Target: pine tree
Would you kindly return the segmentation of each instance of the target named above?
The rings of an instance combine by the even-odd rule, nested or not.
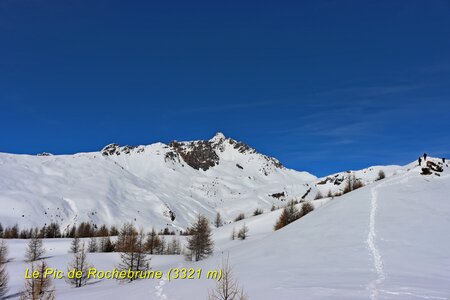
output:
[[[97,249],[101,252],[113,252],[114,250],[114,245],[111,240],[109,236],[105,236],[100,238],[99,249]]]
[[[7,259],[8,251],[6,243],[4,240],[0,240],[0,299],[4,299],[8,290],[8,283],[9,279],[8,274],[6,268]]]
[[[168,243],[167,250],[167,254],[172,255],[177,255],[181,253],[181,246],[180,242],[177,237],[173,237],[171,241]]]
[[[76,234],[76,227],[77,226],[73,225],[67,234],[68,239],[69,238],[73,238],[77,237]]]
[[[143,231],[137,232],[132,224],[128,223],[121,229],[118,239],[120,242],[119,251],[123,253],[120,254],[121,258],[121,263],[116,267],[120,270],[130,270],[135,272],[140,271],[144,272],[150,269],[150,259],[147,258],[145,251],[145,235]],[[126,280],[132,281],[138,278],[131,277],[133,278],[127,278]]]
[[[217,211],[215,222],[215,227],[217,228],[223,226],[223,221],[221,217],[221,214],[218,212]]]
[[[97,236],[100,237],[104,237],[109,236],[109,231],[105,224],[103,224],[99,229],[97,232]]]
[[[31,263],[31,274],[37,269],[39,272],[39,278],[31,278],[26,280],[25,286],[20,296],[20,300],[55,300],[55,291],[52,280],[51,276],[44,277],[45,272],[48,267],[45,261],[41,261],[36,267],[34,263]]]
[[[39,236],[36,229],[36,231],[34,231],[31,238],[28,243],[26,251],[26,259],[28,262],[32,262],[41,259],[45,251],[42,240]]]
[[[187,249],[190,250],[186,253],[186,257],[191,260],[194,259],[198,261],[212,254],[213,250],[214,243],[211,236],[211,229],[207,218],[201,215],[199,215],[195,224],[191,228],[191,235],[187,241]]]
[[[153,254],[157,252],[156,250],[160,247],[161,241],[159,237],[154,228],[152,228],[152,231],[148,234],[145,246],[146,250],[149,254]]]
[[[0,238],[4,238],[3,237],[4,230],[2,225],[0,222]]]
[[[139,234],[132,223],[125,223],[120,230],[117,241],[116,246],[116,251],[121,252],[126,252],[133,248],[136,241],[136,236]]]
[[[70,251],[68,252],[73,253],[77,253],[79,251],[80,247],[80,239],[78,237],[74,237],[71,242]]]
[[[166,253],[166,241],[165,236],[163,236],[160,238],[160,242],[157,248],[156,249],[156,254],[163,255]]]
[[[244,292],[244,288],[240,287],[238,281],[234,277],[233,273],[232,268],[229,264],[229,258],[224,259],[220,268],[222,271],[222,279],[216,283],[216,287],[209,292],[209,300],[244,300],[248,299]]]
[[[87,260],[87,256],[86,249],[84,243],[82,243],[77,252],[76,251],[73,255],[72,261],[68,268],[67,272],[77,272],[81,271],[82,276],[74,276],[71,278],[66,277],[66,281],[70,284],[75,287],[80,287],[86,285],[89,279],[88,276],[88,270],[93,267]]]
[[[45,238],[59,238],[61,237],[61,233],[59,224],[53,222],[46,228],[45,233]]]
[[[114,226],[112,226],[109,232],[110,236],[118,236],[119,232],[117,228]]]
[[[93,252],[97,252],[98,251],[97,242],[96,238],[92,237],[89,239],[88,248],[88,252],[93,253]]]
[[[235,240],[236,236],[236,231],[234,226],[232,232],[231,236],[231,240]]]

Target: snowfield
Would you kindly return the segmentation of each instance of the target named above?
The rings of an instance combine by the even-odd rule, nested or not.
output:
[[[420,175],[421,169],[415,162],[406,166],[392,168],[385,179],[369,183],[364,187],[339,197],[317,200],[312,202],[316,208],[312,213],[275,232],[272,227],[282,210],[277,210],[226,225],[214,230],[215,251],[213,256],[199,262],[186,262],[182,256],[152,256],[151,264],[153,269],[165,272],[174,267],[183,267],[207,270],[217,269],[222,259],[229,256],[234,272],[250,299],[450,299],[450,203],[448,195],[450,191],[450,174],[447,166],[439,175]],[[208,290],[215,284],[213,279],[163,280],[142,280],[127,284],[111,280],[92,281],[86,286],[78,289],[72,288],[63,280],[55,280],[57,299],[208,299]],[[24,281],[23,276],[26,265],[23,261],[26,240],[8,240],[11,256],[8,268],[11,283],[8,299],[16,299]],[[70,259],[68,239],[46,239],[48,265],[65,270]],[[112,269],[120,261],[117,253],[97,253],[89,255],[89,259],[97,269]],[[249,228],[249,238],[243,241],[229,239],[233,228],[238,229],[245,223]]]
[[[179,142],[133,147],[112,144],[97,152],[70,155],[44,156],[18,155],[0,153],[0,222],[5,227],[17,224],[22,228],[57,222],[63,229],[83,221],[117,226],[130,221],[148,231],[153,227],[183,230],[201,213],[212,222],[217,212],[221,213],[226,225],[212,230],[215,250],[212,256],[200,262],[187,262],[182,255],[152,255],[151,268],[165,273],[164,278],[122,283],[112,279],[98,279],[81,288],[72,288],[62,279],[54,279],[58,299],[207,299],[209,290],[215,286],[215,280],[204,277],[209,270],[218,270],[223,259],[229,257],[235,276],[251,299],[450,299],[450,175],[448,165],[437,158],[429,158],[419,166],[416,162],[403,166],[377,166],[355,171],[347,171],[319,178],[308,173],[287,169],[277,160],[258,153],[249,146],[218,134],[208,141]],[[7,240],[10,256],[7,265],[10,281],[7,299],[18,299],[24,285],[26,240]],[[313,212],[277,231],[272,230],[283,209],[270,210],[272,206],[281,208],[291,199],[311,202],[315,208]],[[71,257],[69,253],[70,239],[45,239],[46,259],[49,266],[66,272]],[[90,253],[89,260],[99,270],[113,270],[119,262],[119,253]],[[199,279],[169,280],[166,276],[170,268],[202,268],[203,277]],[[343,193],[348,178],[354,178],[365,186],[340,196],[327,197]],[[237,231],[245,224],[249,229],[249,237],[243,241],[230,239],[233,230]],[[432,162],[444,169],[423,176],[423,167]],[[248,218],[237,222],[232,221],[241,212]],[[263,215],[251,216],[256,207],[264,210]],[[380,170],[385,173],[385,179],[379,179]],[[186,237],[178,237],[184,245]]]
[[[185,229],[199,213],[211,218],[219,211],[226,222],[230,222],[240,213],[250,214],[257,208],[268,210],[274,205],[282,205],[286,199],[301,198],[306,192],[316,177],[306,172],[300,172],[284,168],[277,160],[258,153],[246,145],[227,138],[219,133],[209,141],[184,142],[180,148],[159,143],[132,148],[109,145],[103,151],[70,155],[41,156],[21,155],[0,153],[0,219],[3,225],[11,226],[18,223],[22,226],[42,226],[51,222],[57,222],[64,228],[83,221],[99,225],[103,224],[120,226],[120,224],[131,221],[146,227]],[[198,164],[203,166],[207,162],[217,164],[206,170],[193,168]],[[181,156],[185,152],[194,154],[189,158],[192,168]],[[269,195],[283,192],[285,196],[276,198]],[[305,199],[311,200],[314,193],[310,193]],[[205,150],[199,147],[205,144],[209,147]]]

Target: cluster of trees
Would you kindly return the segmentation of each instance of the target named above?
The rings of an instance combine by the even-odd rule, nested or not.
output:
[[[19,238],[22,239],[30,239],[34,236],[37,235],[42,238],[74,238],[76,237],[83,238],[116,236],[120,233],[116,226],[107,227],[106,225],[97,226],[88,222],[81,222],[78,226],[74,225],[66,230],[61,230],[60,226],[57,222],[53,222],[48,225],[47,224],[40,228],[34,228],[20,229],[16,223],[16,225],[4,228],[0,222],[0,238],[11,239]],[[175,231],[171,230],[167,227],[160,230],[158,234],[161,235],[176,235]],[[180,232],[180,235],[186,235],[187,233]]]
[[[39,238],[32,238],[27,246],[26,255],[26,259],[31,265],[29,269],[31,274],[36,270],[40,271],[39,275],[36,279],[35,277],[26,279],[25,285],[21,292],[20,300],[53,300],[54,298],[55,291],[53,286],[51,277],[44,277],[45,270],[47,269],[47,265],[43,259],[40,263],[36,263],[37,260],[41,259],[45,251]],[[8,280],[9,282],[8,274],[6,269],[8,250],[5,240],[1,239],[0,242],[0,299],[4,299],[8,290]]]
[[[307,202],[302,203],[302,206],[300,210],[296,207],[296,203],[297,202],[290,200],[283,210],[280,216],[274,226],[274,230],[276,230],[280,229],[304,216],[314,210],[314,206],[311,203]]]
[[[356,179],[355,175],[352,174],[347,178],[345,186],[343,192],[343,194],[345,194],[357,189],[363,187],[364,185],[362,181],[358,179]]]
[[[25,256],[26,261],[30,263],[29,270],[29,274],[34,274],[35,271],[38,271],[38,276],[31,276],[26,278],[25,284],[20,293],[20,300],[51,300],[55,299],[55,288],[53,284],[51,276],[45,276],[48,266],[43,256],[46,251],[43,245],[42,239],[37,231],[33,231],[30,239],[27,245]],[[72,270],[81,270],[83,275],[80,279],[76,277],[72,279],[66,278],[67,282],[76,287],[80,287],[86,284],[87,280],[87,272],[91,265],[87,262],[84,244],[77,247],[73,255],[73,259],[68,268],[68,272]],[[8,275],[6,269],[7,257],[8,251],[5,240],[0,240],[0,299],[4,299],[8,290]]]
[[[254,210],[253,215],[254,216],[260,215],[264,213],[263,209],[259,208],[258,208]]]
[[[118,234],[118,230],[113,226],[109,229],[105,224],[98,228],[98,227],[87,222],[82,222],[77,226],[73,225],[69,230],[62,231],[59,224],[55,222],[53,222],[40,228],[25,228],[20,230],[17,224],[13,226],[4,228],[0,222],[0,238],[11,239],[17,238],[24,239],[29,239],[37,235],[41,238],[64,238],[85,237],[113,236]]]
[[[173,237],[166,240],[165,235],[161,235],[162,231],[157,233],[154,228],[146,235],[142,230],[138,231],[132,223],[125,223],[118,233],[118,238],[116,242],[113,242],[109,236],[97,237],[90,237],[86,246],[86,251],[91,253],[96,252],[123,252],[124,246],[124,240],[128,236],[133,236],[132,232],[141,235],[144,240],[143,251],[148,254],[157,255],[178,255],[182,253],[182,249],[180,241],[178,237],[168,234]],[[79,237],[75,237],[72,241],[70,253],[76,253],[81,241]]]
[[[81,272],[82,276],[74,276],[74,278],[66,278],[67,283],[76,288],[86,285],[88,281],[88,270],[93,267],[88,260],[88,254],[94,241],[99,244],[98,249],[104,249],[105,252],[114,251],[120,252],[120,262],[117,266],[118,271],[127,270],[144,272],[150,270],[150,261],[149,254],[165,253],[178,254],[182,252],[179,240],[174,236],[170,242],[165,243],[165,238],[153,229],[147,235],[142,229],[137,230],[132,223],[126,223],[118,232],[117,242],[113,245],[109,236],[91,237],[87,245],[85,244],[86,240],[76,236],[72,239],[69,252],[73,254],[66,272]],[[26,259],[30,264],[30,272],[38,270],[40,275],[36,278],[27,278],[20,296],[20,300],[55,300],[55,290],[51,276],[45,277],[45,270],[49,267],[43,258],[45,251],[39,230],[33,230],[26,251]],[[188,237],[185,255],[187,259],[198,261],[212,254],[214,245],[209,220],[200,214],[189,229],[190,236]],[[210,291],[209,296],[210,300],[226,299],[243,300],[248,299],[243,290],[234,276],[227,258],[222,264],[223,276],[215,288]],[[8,251],[5,240],[1,239],[0,244],[0,300],[5,297],[8,287],[8,275],[6,270],[7,256]],[[249,228],[244,224],[237,234],[237,238],[245,239]],[[123,280],[132,281],[137,277],[131,277]]]
[[[237,238],[237,239],[241,240],[245,240],[248,236],[249,229],[247,225],[244,223],[242,227],[236,232],[235,228],[233,227],[232,233],[231,235],[231,239],[234,240]]]
[[[238,214],[238,215],[234,220],[235,222],[245,219],[245,214],[243,213],[242,213]]]
[[[109,236],[97,237],[91,237],[87,245],[83,239],[77,236],[72,239],[69,252],[72,253],[72,259],[68,266],[67,272],[81,272],[82,276],[66,277],[66,281],[74,287],[78,288],[88,284],[88,270],[93,267],[87,259],[87,253],[93,250],[105,252],[115,251],[120,252],[120,262],[117,267],[118,270],[145,271],[150,270],[150,263],[149,254],[181,254],[181,245],[177,237],[173,237],[170,242],[166,242],[164,236],[160,237],[154,229],[146,235],[142,229],[138,231],[131,223],[125,223],[119,232],[116,244],[112,242]],[[27,278],[20,297],[21,300],[53,300],[55,296],[55,290],[51,277],[43,277],[48,266],[43,257],[46,251],[43,245],[42,237],[39,230],[32,230],[25,254],[26,261],[30,263],[30,274],[36,270],[41,272],[38,277]],[[5,239],[0,239],[0,299],[4,298],[8,290],[8,276],[6,268],[8,251]],[[211,248],[203,248],[203,244],[206,240],[200,237],[200,242],[190,242],[191,248],[195,252],[197,260],[212,252],[212,244],[208,244]],[[202,237],[204,227],[194,224],[193,232]],[[132,277],[125,280],[133,281],[137,277]],[[203,220],[200,224],[204,224]]]

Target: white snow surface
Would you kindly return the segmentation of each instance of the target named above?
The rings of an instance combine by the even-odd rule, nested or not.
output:
[[[57,222],[64,228],[82,221],[88,221],[98,225],[103,224],[120,226],[120,224],[131,221],[140,226],[162,228],[168,226],[177,229],[185,229],[199,213],[212,219],[217,211],[221,213],[224,220],[230,222],[240,213],[250,214],[257,208],[269,210],[272,205],[281,206],[287,199],[300,198],[307,190],[316,177],[306,172],[300,172],[277,166],[277,160],[258,153],[250,148],[244,152],[236,148],[236,141],[228,139],[219,133],[210,140],[219,159],[219,163],[205,171],[192,168],[179,155],[170,160],[165,155],[174,149],[161,143],[133,148],[127,154],[124,147],[118,148],[119,155],[103,155],[99,152],[43,156],[21,155],[0,153],[0,222],[5,226],[11,226],[17,223],[22,227],[29,226],[42,226],[51,222]],[[275,198],[269,195],[284,192],[285,197]],[[171,212],[175,213],[175,220],[171,221]]]
[[[435,174],[424,176],[415,162],[406,166],[393,168],[384,180],[367,182],[366,186],[342,196],[312,201],[316,210],[278,231],[273,231],[273,225],[282,210],[277,210],[226,225],[214,230],[215,251],[213,256],[199,262],[187,262],[180,256],[152,256],[152,269],[166,271],[170,268],[179,267],[202,268],[206,270],[217,268],[223,258],[229,256],[234,272],[250,299],[450,299],[450,202],[448,197],[450,190],[450,174],[447,166],[439,176]],[[58,299],[207,299],[209,290],[215,285],[211,279],[165,280],[143,280],[127,284],[121,284],[114,280],[100,280],[78,289],[72,288],[63,280],[55,280]],[[12,260],[8,263],[11,285],[8,299],[16,299],[24,281],[23,274],[26,265],[23,260],[26,240],[8,240]],[[68,253],[70,239],[47,239],[45,243],[50,266],[65,270],[70,257]],[[112,269],[119,259],[117,253],[107,254],[89,254],[90,261],[98,268]],[[249,228],[249,238],[243,241],[229,239],[233,228],[238,229],[245,223]],[[112,162],[111,169],[115,168]]]

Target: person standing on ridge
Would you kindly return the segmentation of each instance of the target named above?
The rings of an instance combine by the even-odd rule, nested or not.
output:
[[[427,155],[425,152],[423,156],[425,161],[426,161]]]
[[[418,159],[419,166],[421,166],[421,162],[422,160],[420,156]]]

